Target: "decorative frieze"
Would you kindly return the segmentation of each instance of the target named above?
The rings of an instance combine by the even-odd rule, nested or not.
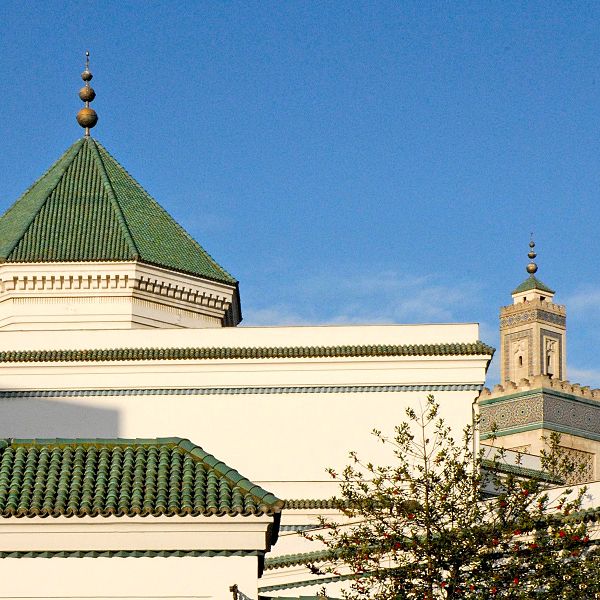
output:
[[[533,309],[536,310],[540,310],[557,315],[566,316],[566,309],[565,305],[556,304],[547,300],[543,301],[539,299],[532,299],[523,302],[519,302],[501,307],[500,312],[501,317],[512,315]]]
[[[542,394],[534,396],[527,396],[526,398],[514,399],[508,401],[481,407],[480,414],[480,429],[482,433],[491,433],[494,429],[498,431],[520,427],[536,423],[542,423],[544,419],[544,404]]]
[[[545,310],[533,309],[520,312],[516,312],[515,314],[507,316],[501,316],[500,321],[500,325],[501,329],[510,328],[522,324],[534,322],[544,322],[562,327],[566,327],[566,316]]]
[[[600,390],[592,390],[564,382],[557,382],[547,377],[540,377],[547,386],[541,386],[537,390],[532,388],[528,380],[523,380],[520,385],[497,386],[492,393],[485,387],[479,398],[482,434],[490,434],[494,429],[499,433],[505,433],[525,427],[536,426],[552,429],[554,425],[560,431],[570,431],[574,433],[600,435]]]
[[[0,265],[0,328],[43,329],[46,322],[49,329],[90,328],[106,328],[165,327],[214,327],[237,324],[239,312],[236,286],[193,276],[135,261],[115,261],[103,263],[4,263]],[[45,313],[39,304],[53,304],[52,310]]]
[[[140,388],[118,389],[85,389],[63,390],[38,390],[0,391],[0,399],[31,398],[73,398],[96,397],[141,396],[188,396],[237,395],[324,394],[354,394],[377,393],[406,392],[479,392],[481,387],[477,384],[463,383],[455,384],[407,384],[385,385],[348,385],[340,386],[332,385],[312,386],[308,385],[300,386],[260,386],[230,387],[182,388]]]

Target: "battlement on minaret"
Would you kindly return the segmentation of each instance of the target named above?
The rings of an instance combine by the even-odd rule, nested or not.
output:
[[[588,386],[582,386],[578,383],[573,384],[568,381],[563,381],[544,375],[538,375],[528,379],[523,377],[518,383],[512,382],[507,382],[494,386],[492,390],[486,387],[482,391],[479,397],[479,402],[484,402],[507,397],[505,396],[526,392],[530,392],[535,390],[546,389],[561,393],[571,395],[583,399],[588,399],[597,401],[600,406],[600,389],[594,389]]]
[[[563,327],[566,327],[566,306],[543,300],[538,298],[514,304],[500,307],[500,328],[505,329],[524,323],[539,321]]]
[[[497,385],[491,390],[484,388],[478,399],[480,416],[479,431],[481,440],[491,440],[503,448],[530,454],[538,455],[546,448],[552,432],[560,434],[559,446],[562,452],[578,466],[571,483],[597,480],[600,473],[600,390],[543,375],[537,375],[517,382],[507,382]]]

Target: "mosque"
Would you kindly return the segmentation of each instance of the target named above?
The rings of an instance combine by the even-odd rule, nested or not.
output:
[[[386,461],[367,432],[402,421],[405,407],[417,405],[428,394],[434,394],[449,425],[459,430],[481,413],[480,443],[490,443],[492,428],[497,429],[494,443],[525,455],[524,467],[538,468],[543,434],[559,430],[565,450],[585,465],[585,480],[595,481],[600,475],[600,392],[566,382],[566,309],[553,302],[554,292],[538,279],[533,243],[527,279],[512,292],[513,303],[500,311],[502,383],[490,391],[483,386],[494,349],[480,340],[477,323],[353,326],[243,327],[239,282],[213,259],[142,187],[91,133],[97,122],[88,58],[79,95],[85,104],[76,117],[85,133],[0,217],[0,515],[0,598],[88,598],[243,599],[311,598],[326,582],[335,596],[345,576],[325,580],[307,571],[303,561],[315,548],[296,533],[315,526],[318,515],[333,515],[334,484],[326,478],[325,468],[345,466],[349,449]]]

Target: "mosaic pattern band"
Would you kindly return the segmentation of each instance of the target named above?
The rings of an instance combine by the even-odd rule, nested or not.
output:
[[[481,433],[490,433],[494,423],[500,432],[537,423],[542,427],[553,424],[559,426],[600,435],[600,402],[597,407],[588,402],[581,402],[559,397],[544,391],[536,394],[513,398],[504,402],[495,402],[494,404],[481,406]]]
[[[501,329],[507,328],[526,323],[535,322],[545,322],[563,327],[566,327],[566,317],[547,311],[536,309],[532,309],[520,313],[500,318],[500,325]]]
[[[460,383],[454,384],[444,384],[422,385],[417,384],[395,385],[316,386],[235,387],[187,388],[164,388],[125,389],[57,390],[40,390],[0,391],[0,399],[37,398],[92,397],[99,396],[130,396],[173,395],[177,396],[184,395],[246,395],[269,394],[341,393],[375,393],[398,392],[429,392],[466,391],[481,392],[482,384]]]

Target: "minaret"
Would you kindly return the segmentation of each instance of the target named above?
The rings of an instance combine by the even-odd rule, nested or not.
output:
[[[600,390],[566,382],[566,308],[553,302],[554,292],[537,278],[535,243],[531,239],[529,251],[528,278],[512,292],[513,304],[500,308],[500,338],[501,382],[491,390],[484,388],[478,400],[480,412],[480,442],[535,456],[515,459],[519,465],[540,468],[535,458],[548,448],[548,441],[552,432],[560,434],[560,449],[576,466],[567,484],[598,480],[600,475]]]
[[[89,68],[89,59],[90,53],[86,50],[86,59],[85,68],[81,75],[81,77],[86,84],[80,89],[79,94],[80,99],[85,103],[85,106],[78,112],[76,117],[79,125],[85,129],[85,137],[90,137],[90,129],[96,125],[98,120],[98,116],[95,110],[90,107],[90,103],[94,100],[96,94],[89,82],[92,80],[93,76]]]
[[[526,268],[529,277],[512,292],[513,304],[500,308],[500,340],[501,382],[513,381],[517,383],[524,378],[528,379],[540,375],[546,375],[559,380],[566,380],[566,310],[564,306],[553,303],[554,291],[540,281],[535,275],[539,269],[536,263],[535,241],[531,240],[529,244],[529,262]]]

